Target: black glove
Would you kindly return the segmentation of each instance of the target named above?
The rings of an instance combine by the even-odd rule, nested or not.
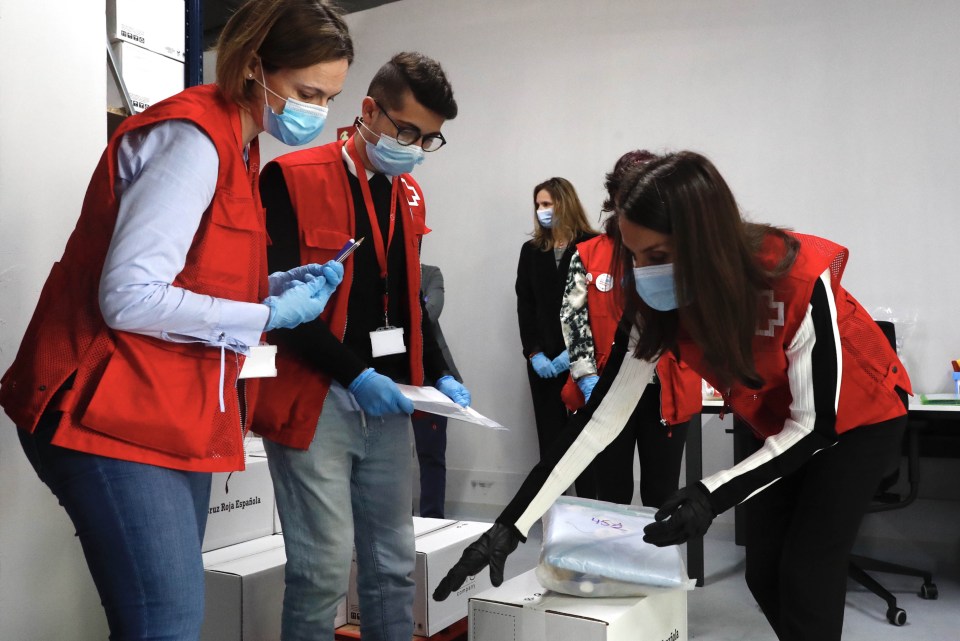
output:
[[[679,489],[665,501],[654,517],[656,522],[645,526],[643,541],[661,547],[680,544],[691,538],[704,535],[708,529],[716,515],[709,501],[709,492],[700,482],[694,485]]]
[[[433,594],[433,600],[442,601],[463,584],[468,577],[477,575],[489,563],[491,583],[495,587],[502,585],[504,568],[507,556],[514,551],[524,538],[514,526],[496,523],[486,532],[466,548],[460,559],[440,582]]]

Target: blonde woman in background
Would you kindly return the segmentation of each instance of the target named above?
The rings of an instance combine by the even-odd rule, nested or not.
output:
[[[553,177],[537,185],[533,190],[534,226],[533,237],[522,246],[515,285],[520,335],[533,402],[540,455],[544,456],[567,420],[568,412],[561,398],[561,392],[567,380],[570,364],[560,324],[560,312],[570,261],[577,244],[597,235],[587,220],[584,209],[572,184],[564,178]],[[596,488],[589,468],[575,483],[578,496],[594,498]]]

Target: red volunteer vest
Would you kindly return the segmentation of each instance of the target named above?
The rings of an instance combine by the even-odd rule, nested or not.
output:
[[[577,244],[577,250],[586,272],[588,292],[587,299],[590,327],[593,335],[598,372],[602,372],[609,357],[614,340],[617,326],[622,315],[621,298],[622,288],[613,275],[614,241],[604,233],[589,240]],[[667,424],[672,425],[688,421],[692,415],[700,412],[702,405],[701,376],[684,363],[678,361],[672,353],[665,353],[657,364],[657,375],[661,384],[661,417]],[[569,377],[562,391],[562,398],[570,411],[575,411],[584,405],[584,397],[571,377]]]
[[[236,376],[244,358],[226,351],[223,392],[226,412],[219,411],[221,351],[206,345],[173,343],[106,327],[98,305],[99,280],[116,221],[119,203],[114,194],[119,139],[127,132],[170,119],[186,119],[201,128],[212,140],[219,155],[219,171],[213,200],[203,216],[183,268],[172,284],[197,293],[246,302],[259,302],[266,294],[265,229],[257,184],[259,153],[256,139],[249,146],[249,170],[243,161],[239,107],[225,100],[214,85],[191,88],[127,119],[114,134],[91,179],[78,221],[60,261],[53,265],[15,360],[0,382],[0,404],[18,427],[31,431],[50,404],[64,411],[53,444],[103,456],[192,471],[225,471],[243,468],[242,431]],[[53,397],[73,373],[72,389]]]
[[[347,172],[342,156],[343,142],[339,141],[322,146],[287,154],[274,160],[281,168],[298,221],[302,263],[323,263],[332,259],[350,238],[354,237],[356,215]],[[295,351],[280,344],[277,356],[278,377],[256,380],[259,399],[251,428],[263,437],[294,448],[307,449],[313,437],[331,381],[330,377],[302,359]],[[419,246],[423,235],[430,231],[425,224],[425,205],[420,187],[408,173],[397,177],[399,206],[397,215],[402,226],[405,249],[410,335],[408,350],[412,385],[423,385],[423,340],[421,331]],[[321,317],[342,341],[346,330],[347,310],[353,276],[353,260],[347,260],[343,281],[329,301]]]
[[[801,243],[795,263],[787,274],[777,280],[766,294],[769,316],[760,319],[753,343],[754,358],[758,372],[765,382],[759,391],[736,384],[724,394],[726,404],[762,438],[779,433],[789,415],[792,398],[789,387],[786,352],[805,316],[815,283],[826,268],[831,270],[832,291],[836,306],[842,354],[842,367],[836,429],[838,435],[859,426],[873,424],[901,416],[906,412],[895,388],[911,393],[911,384],[905,369],[880,328],[861,305],[840,284],[848,255],[847,249],[828,240],[808,235],[793,234]],[[685,340],[680,343],[681,357],[718,389],[722,389],[717,378],[706,365],[702,350],[691,341]],[[771,237],[765,245],[761,260],[764,264],[773,265],[779,260],[783,245]]]

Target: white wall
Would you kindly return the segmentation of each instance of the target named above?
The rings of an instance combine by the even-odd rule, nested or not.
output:
[[[0,117],[0,369],[5,371],[14,357],[50,266],[58,259],[77,218],[86,185],[106,142],[104,0],[77,0],[57,3],[54,11],[49,3],[0,0]],[[0,415],[0,550],[0,639],[14,641],[49,641],[55,639],[104,639],[107,635],[103,614],[69,519],[45,485],[39,481],[23,455],[14,429],[6,415]]]
[[[710,156],[726,176],[748,217],[832,238],[852,249],[844,282],[868,310],[889,306],[898,318],[917,317],[912,329],[901,325],[904,358],[918,391],[943,391],[949,388],[949,360],[960,354],[960,335],[954,329],[960,302],[946,287],[953,275],[960,224],[956,209],[960,196],[960,120],[957,116],[960,69],[960,4],[951,1],[819,0],[804,2],[745,0],[704,1],[570,0],[408,0],[348,16],[358,53],[344,92],[332,109],[331,124],[349,124],[374,70],[396,51],[417,48],[441,61],[453,83],[461,114],[443,128],[450,143],[415,171],[426,193],[431,234],[424,242],[424,261],[442,266],[448,289],[442,326],[479,409],[514,429],[507,435],[465,430],[451,433],[448,458],[451,475],[450,500],[507,499],[536,456],[534,429],[516,322],[513,286],[519,249],[532,227],[531,187],[551,175],[565,176],[575,184],[589,213],[599,213],[603,176],[622,152],[639,147],[660,150],[691,148]]]
[[[960,6],[951,0],[812,0],[805,2],[750,0],[595,0],[405,0],[348,17],[359,52],[344,93],[333,106],[328,134],[352,121],[371,75],[391,54],[416,48],[442,61],[454,85],[462,114],[443,129],[451,143],[416,170],[427,195],[432,233],[424,244],[424,260],[442,266],[448,287],[443,327],[479,409],[513,428],[507,435],[463,428],[450,434],[450,500],[504,502],[536,458],[536,440],[516,324],[513,285],[520,246],[532,227],[531,186],[552,175],[566,176],[576,185],[590,213],[600,210],[603,174],[621,153],[632,148],[700,150],[715,160],[751,217],[826,236],[851,246],[852,257],[845,282],[869,310],[882,305],[919,318],[903,349],[918,390],[946,390],[948,361],[960,355],[960,336],[952,330],[960,299],[948,293],[960,223],[954,211],[960,199],[960,120],[957,116],[960,45],[956,37]],[[5,370],[15,353],[49,266],[59,256],[79,210],[84,188],[104,144],[103,0],[57,3],[56,12],[43,3],[0,0],[0,212],[0,369]],[[0,424],[0,640],[103,639],[106,635],[100,608],[67,516],[25,462],[8,418]],[[729,453],[705,463],[707,470],[727,464]],[[282,150],[265,140],[265,160]]]

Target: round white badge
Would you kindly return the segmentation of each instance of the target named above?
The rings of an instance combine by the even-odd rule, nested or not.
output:
[[[596,285],[599,291],[604,292],[610,291],[613,287],[613,278],[610,274],[604,273],[597,277],[596,281]]]

